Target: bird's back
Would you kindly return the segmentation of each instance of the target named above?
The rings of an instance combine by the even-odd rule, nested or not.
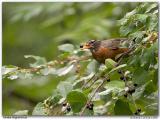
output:
[[[128,42],[128,39],[126,38],[117,38],[113,39],[103,40],[101,42],[101,46],[112,49],[117,49],[121,47],[121,46],[124,42]]]

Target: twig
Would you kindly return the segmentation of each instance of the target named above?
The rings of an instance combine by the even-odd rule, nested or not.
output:
[[[87,60],[91,58],[91,56],[82,56],[84,57],[70,56],[72,57],[68,57],[67,60],[71,61],[76,60],[78,62],[83,60]]]
[[[92,98],[94,97],[96,93],[101,87],[105,82],[106,78],[104,78],[102,82],[95,90],[90,98],[82,109],[80,113],[80,116],[82,116],[87,106],[87,103],[91,102]]]
[[[88,87],[91,87],[98,79],[98,77],[96,77],[93,81]]]
[[[97,78],[95,75],[97,74],[94,74],[82,87],[82,89],[86,87],[89,82],[96,77]]]
[[[120,58],[117,59],[119,59],[117,65],[117,66],[120,65],[121,62],[124,57],[128,54],[134,50],[135,46],[132,47],[126,52],[121,55]]]

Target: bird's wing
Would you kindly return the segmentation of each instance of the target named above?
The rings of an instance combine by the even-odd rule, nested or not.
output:
[[[119,48],[122,42],[123,43],[125,41],[129,40],[125,38],[114,38],[116,39],[112,39],[104,40],[101,42],[102,46],[109,48],[113,50],[115,50],[119,49]]]

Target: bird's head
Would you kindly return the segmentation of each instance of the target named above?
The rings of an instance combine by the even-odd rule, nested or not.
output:
[[[96,43],[96,40],[89,40],[89,41],[85,43],[82,45],[80,45],[80,48],[83,49],[90,49],[90,50],[94,48]]]

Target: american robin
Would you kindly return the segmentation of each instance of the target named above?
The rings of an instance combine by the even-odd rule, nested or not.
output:
[[[85,49],[89,49],[91,51],[93,58],[97,60],[100,63],[105,63],[105,59],[110,58],[114,60],[116,59],[114,58],[118,55],[126,52],[129,51],[129,47],[125,47],[127,46],[123,47],[125,46],[123,45],[127,43],[127,45],[129,40],[125,38],[114,38],[116,39],[100,40],[102,41],[98,40],[90,40],[84,44],[80,46],[80,48]]]

